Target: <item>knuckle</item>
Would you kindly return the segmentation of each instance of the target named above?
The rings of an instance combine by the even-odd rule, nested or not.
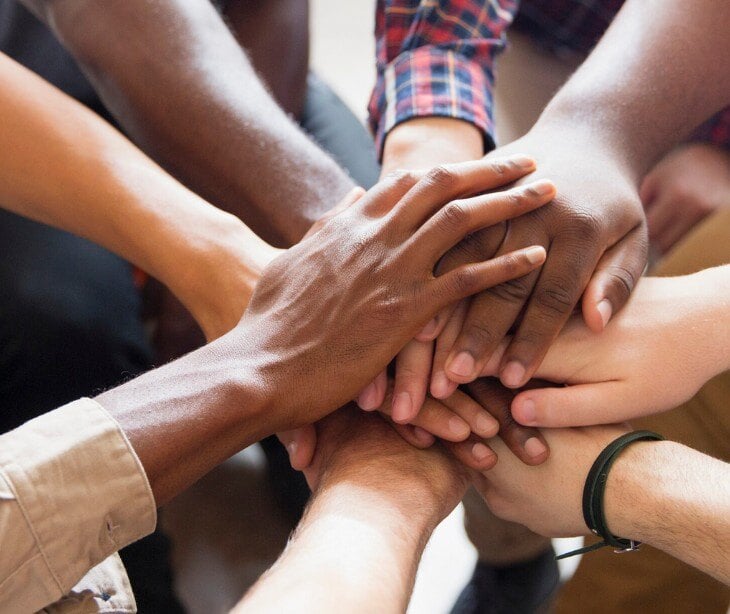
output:
[[[446,165],[440,165],[429,170],[426,176],[426,181],[432,185],[448,189],[454,187],[457,181],[457,176],[454,170]]]
[[[459,201],[452,201],[443,207],[439,215],[438,220],[439,225],[443,230],[448,231],[458,230],[468,223],[469,215],[463,204]]]
[[[418,176],[414,171],[401,169],[397,169],[388,173],[385,180],[390,183],[395,187],[408,189],[418,182]]]
[[[452,282],[456,293],[466,296],[474,293],[477,279],[472,267],[465,267],[453,273]]]
[[[537,290],[534,297],[537,305],[543,310],[562,316],[571,312],[577,301],[562,283],[551,283]]]
[[[504,175],[507,171],[508,165],[507,167],[507,162],[503,160],[492,162],[491,169],[495,174],[500,176]],[[511,162],[509,162],[510,167],[516,168],[517,166],[516,162]]]
[[[531,291],[531,284],[526,278],[522,277],[504,282],[488,290],[489,294],[505,302],[514,303],[522,303],[527,299]]]
[[[606,269],[605,273],[609,283],[623,300],[628,299],[636,284],[636,277],[630,269],[619,265],[612,265]]]
[[[468,324],[464,334],[468,342],[469,347],[485,348],[488,347],[496,340],[494,331],[487,325],[479,321],[473,321]]]
[[[577,238],[582,239],[587,241],[591,241],[600,235],[601,227],[601,222],[594,214],[585,211],[573,212],[571,222],[571,226]]]

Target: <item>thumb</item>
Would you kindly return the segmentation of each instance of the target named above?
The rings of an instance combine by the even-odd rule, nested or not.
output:
[[[635,417],[631,415],[631,403],[626,394],[625,386],[617,380],[599,383],[574,385],[561,388],[542,388],[523,391],[514,398],[511,407],[512,415],[516,421],[525,426],[540,427],[571,427],[597,425],[619,422]]]

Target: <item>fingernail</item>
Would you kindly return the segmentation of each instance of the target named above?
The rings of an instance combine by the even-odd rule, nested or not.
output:
[[[454,436],[461,437],[466,437],[470,432],[469,426],[465,423],[458,417],[452,416],[448,422],[449,429]]]
[[[551,181],[547,180],[541,180],[528,185],[526,189],[533,191],[536,195],[546,195],[554,191],[554,185]]]
[[[534,401],[530,399],[526,399],[521,403],[519,413],[521,418],[520,422],[526,425],[530,425],[534,424],[536,417],[536,407]]]
[[[403,423],[408,422],[411,417],[413,406],[410,394],[406,392],[402,392],[395,395],[392,405],[392,413],[391,417],[394,422]]]
[[[504,368],[501,373],[500,378],[503,384],[508,387],[515,388],[521,386],[526,372],[524,367],[518,361],[510,361]]]
[[[434,318],[423,328],[420,334],[421,337],[432,337],[435,333],[437,329],[438,325],[438,319]]]
[[[286,448],[290,457],[290,459],[294,457],[298,448],[298,446],[297,442],[293,441],[292,441],[286,445]]]
[[[526,249],[524,253],[529,263],[534,264],[539,264],[543,262],[546,258],[546,252],[544,248],[539,246],[535,246]]]
[[[446,375],[443,371],[439,371],[433,375],[431,386],[431,393],[433,397],[438,398],[444,398],[448,392],[449,381]]]
[[[535,167],[535,163],[534,159],[528,156],[524,155],[516,155],[509,158],[509,161],[514,164],[521,168],[526,169],[531,169]]]
[[[524,444],[524,449],[528,456],[532,458],[536,458],[544,455],[547,451],[546,447],[539,439],[535,437],[530,437]]]
[[[479,443],[475,443],[472,447],[472,454],[476,460],[481,461],[485,459],[491,455],[491,451],[485,444]]]
[[[607,299],[603,299],[598,303],[597,308],[602,320],[604,329],[606,327],[612,315],[612,307],[611,302]]]
[[[475,362],[473,357],[467,352],[459,352],[449,364],[448,370],[454,374],[461,377],[471,377],[475,368]]]
[[[476,420],[475,425],[476,433],[484,437],[488,437],[492,435],[495,429],[495,421],[483,415],[479,415]]]
[[[377,408],[377,400],[376,396],[377,394],[374,386],[371,384],[364,389],[358,397],[357,402],[360,408],[366,411],[371,411]]]

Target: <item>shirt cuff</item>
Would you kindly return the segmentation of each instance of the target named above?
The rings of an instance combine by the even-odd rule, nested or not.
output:
[[[394,61],[387,65],[374,91],[369,104],[370,125],[375,137],[377,151],[381,159],[385,136],[397,125],[413,118],[438,116],[464,120],[474,125],[483,133],[486,152],[494,148],[493,98],[492,91],[494,79],[492,69],[453,51],[429,47],[420,48],[400,54]]]
[[[148,481],[138,457],[117,422],[96,402],[90,399],[82,399],[41,416],[0,437],[0,470],[13,490],[26,522],[33,534],[47,570],[47,578],[58,598],[68,593],[89,570],[123,547],[152,532],[156,525],[156,504]]]

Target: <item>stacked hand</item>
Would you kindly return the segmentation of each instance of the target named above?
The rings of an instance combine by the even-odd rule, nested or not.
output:
[[[469,263],[442,274],[434,274],[440,258],[467,235],[495,222],[529,211],[543,203],[538,192],[517,187],[508,198],[482,192],[524,174],[534,163],[520,155],[507,160],[480,160],[422,174],[404,172],[389,177],[329,221],[319,231],[276,258],[264,272],[239,327],[247,346],[256,349],[251,370],[266,375],[258,382],[279,426],[288,428],[311,423],[353,398],[439,310],[461,299],[534,270],[546,258],[543,247],[527,247],[499,258]],[[324,385],[335,370],[338,374],[338,387]]]

